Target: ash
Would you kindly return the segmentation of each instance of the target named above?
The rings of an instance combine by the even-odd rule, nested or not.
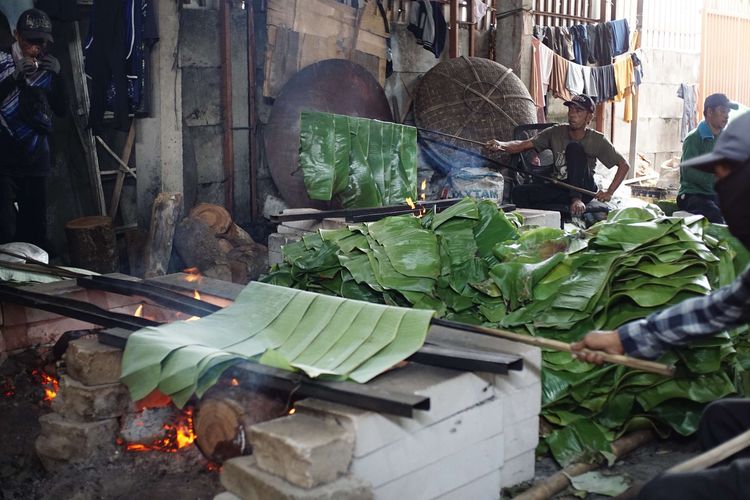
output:
[[[118,447],[116,452],[94,464],[70,465],[54,473],[46,472],[34,451],[34,443],[40,432],[39,417],[51,411],[49,403],[44,401],[44,390],[33,370],[42,370],[54,375],[54,365],[48,362],[48,354],[41,350],[28,350],[10,357],[0,365],[0,500],[20,499],[61,500],[128,499],[173,500],[177,498],[186,500],[211,499],[224,489],[220,486],[218,468],[211,466],[194,444],[173,453],[152,451],[146,452],[131,452]]]

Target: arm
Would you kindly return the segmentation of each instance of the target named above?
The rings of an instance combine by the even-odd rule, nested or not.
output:
[[[626,160],[622,159],[617,165],[617,171],[609,187],[605,190],[598,192],[596,196],[597,200],[605,202],[611,200],[614,193],[619,187],[626,176],[630,168]]]
[[[490,151],[513,154],[523,152],[528,150],[534,148],[533,142],[530,138],[529,140],[520,140],[503,142],[495,140],[489,140],[484,147]]]
[[[713,335],[726,329],[745,324],[750,318],[750,269],[748,269],[730,285],[713,292],[708,295],[687,300],[642,319],[626,324],[615,331],[593,332],[586,335],[582,341],[573,344],[573,350],[579,352],[584,348],[600,350],[614,354],[626,353],[642,358],[656,358],[669,347],[684,345],[696,339]],[[582,360],[601,364],[601,356],[595,353],[579,354]]]

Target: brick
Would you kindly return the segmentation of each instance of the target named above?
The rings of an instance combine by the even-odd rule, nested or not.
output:
[[[58,316],[58,317],[36,322],[31,322],[26,325],[28,341],[30,345],[41,344],[50,344],[56,342],[62,334],[68,331],[81,330],[88,330],[96,327],[91,323],[81,321],[76,319]]]
[[[535,471],[535,463],[536,461],[535,450],[530,450],[519,456],[506,460],[501,471],[502,477],[502,487],[507,488],[529,480],[533,479]]]
[[[257,466],[263,470],[282,477],[293,484],[307,488],[332,481],[347,470],[351,461],[354,442],[354,433],[333,421],[316,418],[308,415],[296,414],[254,425],[249,430],[248,438],[253,447],[253,453],[257,461]]]
[[[350,470],[355,475],[368,481],[376,488],[419,469],[428,464],[452,455],[502,433],[502,418],[503,404],[498,400],[493,399],[428,427],[423,428],[403,439],[392,443],[365,456],[353,460]]]
[[[538,415],[511,425],[506,424],[504,427],[505,441],[504,449],[506,459],[514,458],[527,452],[536,450],[539,440],[539,418]]]
[[[503,435],[500,434],[465,448],[459,452],[432,463],[416,471],[374,489],[375,499],[390,499],[401,498],[405,499],[428,498],[435,498],[447,493],[454,489],[459,485],[464,485],[501,469],[503,462]],[[498,476],[495,493],[499,492],[500,481]],[[477,497],[463,497],[472,499]]]
[[[369,500],[373,498],[372,491],[368,483],[350,475],[343,476],[330,483],[309,489],[302,488],[294,485],[277,476],[268,473],[257,467],[254,456],[246,456],[232,459],[224,462],[220,479],[223,486],[228,490],[244,500]]]
[[[32,346],[28,339],[27,330],[26,325],[17,325],[15,326],[4,326],[0,333],[3,337],[6,351],[9,352],[20,349],[22,349]]]
[[[461,486],[436,498],[435,500],[497,500],[500,498],[501,470],[496,470],[467,484]]]
[[[95,338],[85,338],[72,341],[64,354],[64,358],[68,374],[78,381],[86,385],[96,385],[118,383],[121,371],[122,350],[102,344]]]
[[[52,405],[54,410],[68,419],[82,421],[90,421],[103,420],[121,416],[128,412],[130,401],[129,393],[124,385],[118,383],[90,386],[82,384],[68,375],[63,375],[60,380],[60,390],[58,395],[53,401]]]
[[[49,413],[39,418],[41,432],[35,443],[36,450],[46,468],[55,468],[67,462],[81,462],[93,460],[115,450],[115,442],[118,425],[117,419],[102,420],[94,422],[80,422],[68,420],[57,413]]]
[[[507,385],[500,381],[496,387],[496,391],[497,397],[503,401],[505,406],[505,425],[508,426],[536,417],[541,411],[541,382],[531,386],[521,389],[516,389]]]

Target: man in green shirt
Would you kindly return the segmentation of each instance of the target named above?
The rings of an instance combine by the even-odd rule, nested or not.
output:
[[[683,144],[681,160],[682,164],[688,160],[712,151],[717,137],[727,124],[729,109],[738,109],[738,105],[730,101],[725,94],[716,93],[708,96],[704,102],[704,119],[698,126],[686,136]],[[681,164],[680,171],[681,177],[677,200],[678,209],[692,213],[703,215],[710,221],[716,223],[724,223],[714,187],[715,177],[713,173],[685,167]]]
[[[568,108],[568,124],[561,124],[545,129],[532,139],[503,142],[491,139],[485,146],[488,150],[513,154],[533,149],[539,152],[551,150],[554,160],[552,177],[575,186],[596,192],[596,199],[603,202],[609,201],[627,174],[629,165],[622,155],[618,153],[604,135],[588,127],[593,117],[595,105],[592,99],[585,95],[577,95],[564,103]],[[575,191],[558,187],[553,184],[532,183],[517,185],[512,191],[512,200],[518,206],[524,208],[538,208],[552,204],[568,206],[570,215],[578,216],[586,212],[586,204],[594,198]],[[592,175],[598,159],[608,168],[617,167],[617,171],[609,187],[605,190],[598,190]]]

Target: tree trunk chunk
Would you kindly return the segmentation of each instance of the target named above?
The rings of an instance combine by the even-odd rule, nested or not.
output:
[[[182,205],[182,193],[159,193],[154,202],[149,233],[146,244],[145,267],[145,278],[166,275],[171,254],[176,224],[179,219]]]
[[[194,424],[197,445],[206,458],[219,464],[231,458],[252,453],[252,445],[247,440],[248,429],[254,424],[286,415],[288,401],[280,395],[238,387],[215,386],[204,395],[197,408]]]
[[[88,216],[72,220],[65,225],[65,229],[72,266],[90,270],[101,273],[110,273],[118,271],[119,263],[115,234],[111,218],[106,216]]]
[[[230,215],[225,208],[217,205],[205,203],[202,203],[197,205],[190,210],[189,217],[200,220],[204,222],[213,229],[215,234],[225,234],[227,231],[233,223]]]

